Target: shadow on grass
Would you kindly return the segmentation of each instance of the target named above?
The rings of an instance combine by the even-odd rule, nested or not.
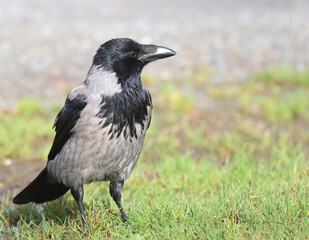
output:
[[[86,217],[86,221],[89,225],[85,228],[83,225],[81,216],[77,204],[71,195],[67,194],[60,198],[53,201],[41,204],[30,203],[23,205],[13,205],[9,197],[9,193],[3,198],[0,213],[0,239],[28,239],[28,236],[34,236],[38,239],[49,239],[55,237],[55,239],[69,239],[65,236],[70,233],[76,236],[72,239],[90,239],[92,235],[98,232],[107,236],[109,236],[109,228],[112,226],[118,228],[125,227],[127,232],[127,225],[123,224],[118,208],[112,206],[114,203],[109,195],[100,199],[94,197],[89,201],[84,201],[84,209]],[[91,226],[97,226],[94,228]]]
[[[69,196],[65,196],[54,201],[41,204],[30,203],[25,205],[19,205],[13,206],[7,202],[2,206],[2,210],[0,215],[6,227],[15,227],[21,224],[26,224],[30,226],[36,225],[38,226],[44,224],[44,222],[52,221],[58,225],[62,225],[66,222],[72,219],[82,224],[81,217],[77,205],[74,200],[69,199]],[[85,213],[89,208],[89,204],[84,204]]]

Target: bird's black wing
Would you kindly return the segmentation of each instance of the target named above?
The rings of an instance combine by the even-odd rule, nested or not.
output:
[[[79,94],[71,100],[69,97],[66,100],[65,105],[61,111],[57,115],[53,128],[55,127],[56,135],[54,139],[53,144],[49,153],[48,158],[49,161],[54,159],[61,150],[65,143],[68,141],[72,134],[72,129],[76,124],[80,116],[82,111],[87,104],[87,97],[83,94]]]

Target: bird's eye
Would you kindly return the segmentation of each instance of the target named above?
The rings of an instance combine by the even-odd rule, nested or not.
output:
[[[132,51],[128,53],[129,56],[133,58],[135,58],[137,56],[137,52],[136,51]]]

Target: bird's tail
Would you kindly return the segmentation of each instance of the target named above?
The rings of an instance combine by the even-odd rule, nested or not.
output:
[[[37,177],[23,190],[13,199],[13,203],[18,204],[25,204],[31,202],[37,203],[41,203],[54,200],[65,194],[69,189],[69,187],[67,187],[63,184],[59,183],[49,183],[48,181],[48,177],[47,168],[45,167]]]

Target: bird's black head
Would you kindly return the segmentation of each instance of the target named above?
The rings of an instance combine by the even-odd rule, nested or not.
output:
[[[163,47],[152,45],[144,45],[140,44],[133,40],[126,38],[117,38],[106,42],[100,46],[95,55],[93,61],[93,65],[100,67],[109,72],[115,72],[120,82],[131,76],[136,74],[140,74],[144,66],[148,63],[159,59],[168,57],[172,56],[176,54],[173,50]]]

